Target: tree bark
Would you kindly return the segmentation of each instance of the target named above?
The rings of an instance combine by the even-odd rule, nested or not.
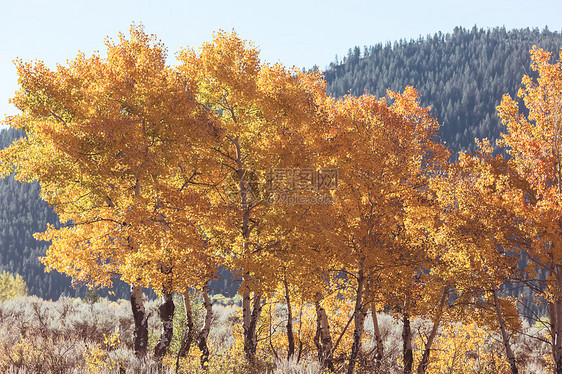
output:
[[[555,366],[555,374],[562,374],[562,300],[556,300],[556,301],[548,303],[552,346],[552,353]],[[559,288],[562,286],[562,267],[558,265],[552,265],[551,272],[555,277]]]
[[[253,300],[253,308],[251,318],[250,330],[252,333],[252,339],[253,355],[255,356],[257,348],[257,325],[262,311],[261,296],[260,294],[255,294]]]
[[[353,336],[353,343],[348,367],[347,374],[354,374],[355,366],[360,351],[364,326],[365,317],[368,309],[364,304],[363,299],[365,279],[362,268],[358,274],[358,280],[354,312],[355,326]]]
[[[247,361],[251,363],[255,362],[255,358],[257,350],[257,324],[259,320],[260,315],[262,306],[261,303],[261,294],[255,294],[253,298],[253,307],[248,317],[248,322],[243,326],[244,332],[244,336],[245,340],[244,349]],[[248,297],[248,305],[249,303],[249,295]]]
[[[201,352],[201,356],[200,360],[201,366],[205,371],[208,367],[209,350],[207,344],[208,336],[210,331],[212,318],[213,314],[212,307],[208,294],[208,282],[203,288],[202,293],[203,295],[204,305],[206,312],[203,329],[201,331],[198,337],[198,346]]]
[[[187,357],[188,354],[193,341],[194,332],[194,328],[193,317],[189,295],[189,291],[186,291],[183,295],[184,304],[186,315],[186,322],[187,328],[182,339],[182,343],[180,349],[178,353],[176,364],[176,374],[179,370],[179,366],[180,358]]]
[[[289,360],[294,354],[295,349],[295,345],[293,329],[292,312],[290,298],[288,283],[285,276],[283,280],[285,292],[285,296],[287,307],[287,326],[286,324],[287,332],[288,346],[287,359]]]
[[[320,349],[320,354],[319,359],[322,367],[334,372],[333,359],[333,343],[331,338],[328,318],[325,309],[321,307],[320,302],[322,299],[322,295],[319,291],[315,296],[315,305],[317,316],[317,326],[319,327]]]
[[[248,362],[254,363],[257,346],[257,336],[256,334],[257,320],[261,311],[261,295],[254,295],[254,306],[252,311],[250,291],[247,287],[250,280],[249,272],[246,272],[243,277],[243,281],[245,289],[242,295],[244,346],[245,355]],[[249,188],[248,184],[244,179],[246,170],[244,168],[242,152],[238,136],[229,138],[235,148],[236,154],[235,158],[238,181],[238,190],[240,198],[240,208],[242,212],[242,223],[241,228],[243,251],[243,256],[250,256],[249,244],[251,231],[250,222],[251,203],[249,200]]]
[[[371,307],[371,313],[373,321],[374,331],[374,335],[376,343],[376,351],[374,359],[375,363],[375,372],[379,372],[382,362],[384,350],[384,346],[380,329],[378,322],[377,312],[376,310],[376,306],[374,302],[372,302]]]
[[[497,292],[495,288],[492,289],[492,294],[494,302],[495,309],[499,324],[502,336],[503,343],[505,348],[508,361],[510,365],[512,374],[518,374],[518,370],[516,364],[516,360],[509,341],[509,336],[506,330],[505,323],[501,311],[498,298],[497,296]]]
[[[403,341],[403,352],[404,370],[404,374],[412,374],[413,358],[412,337],[409,314],[405,309],[403,315],[403,335],[402,333]]]
[[[425,374],[427,367],[429,363],[429,359],[432,345],[438,331],[439,325],[441,321],[443,311],[448,293],[448,289],[445,289],[442,294],[436,315],[434,319],[432,329],[429,336],[423,352],[422,357],[417,369],[417,374]]]
[[[142,287],[137,285],[131,285],[130,292],[130,301],[135,325],[134,332],[134,351],[137,358],[142,358],[146,356],[148,343],[148,317],[144,305],[143,298]]]
[[[246,359],[250,362],[248,355],[248,351],[249,347],[247,342],[250,340],[251,334],[250,328],[251,322],[251,314],[252,316],[251,307],[251,294],[248,290],[244,290],[242,297],[242,309],[244,344],[244,350],[246,355]],[[245,274],[242,281],[246,281],[248,275]],[[244,287],[244,284],[241,286]]]
[[[316,328],[316,330],[315,334],[313,338],[313,341],[316,347],[319,361],[321,361],[323,355],[322,350],[322,346],[320,340],[321,330],[322,328],[319,319],[317,315]]]
[[[555,365],[556,374],[562,374],[562,325],[562,301],[556,301],[548,304],[549,313],[550,319],[551,339],[552,343],[552,353]]]
[[[548,304],[549,313],[550,321],[551,337],[552,345],[552,353],[555,365],[556,374],[562,374],[562,340],[562,301],[556,301]]]
[[[161,361],[163,357],[166,353],[173,337],[173,318],[175,307],[173,300],[173,293],[167,292],[163,292],[162,297],[162,303],[159,309],[159,315],[162,325],[162,329],[161,336],[158,342],[155,347],[154,352],[154,359],[157,361]]]

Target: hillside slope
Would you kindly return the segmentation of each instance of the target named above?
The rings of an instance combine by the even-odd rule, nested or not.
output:
[[[341,61],[334,61],[324,75],[329,83],[329,91],[336,96],[342,96],[348,93],[359,95],[366,91],[379,97],[385,95],[386,90],[402,91],[406,85],[413,85],[419,92],[424,106],[431,106],[434,113],[442,125],[440,136],[455,151],[473,149],[474,137],[487,138],[493,141],[501,134],[501,124],[495,110],[505,92],[516,96],[523,75],[531,73],[529,51],[534,45],[551,52],[557,60],[562,41],[562,34],[555,32],[526,29],[507,31],[503,27],[485,30],[474,27],[470,30],[456,27],[450,35],[440,33],[415,40],[402,40],[393,44],[379,44],[369,47],[350,49],[347,57]]]

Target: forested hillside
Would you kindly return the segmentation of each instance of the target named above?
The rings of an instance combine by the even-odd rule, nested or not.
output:
[[[340,61],[334,61],[324,75],[329,83],[329,90],[333,95],[342,96],[348,93],[359,95],[365,91],[383,97],[387,89],[401,92],[406,85],[412,85],[419,91],[423,105],[432,107],[434,113],[441,124],[440,137],[454,150],[472,150],[475,137],[496,140],[502,130],[495,110],[505,92],[515,97],[520,86],[522,75],[531,73],[529,66],[530,60],[529,51],[533,45],[553,53],[556,58],[562,43],[562,35],[558,32],[525,29],[508,31],[504,28],[484,29],[473,28],[469,30],[457,26],[451,34],[439,33],[416,40],[401,40],[395,43],[379,44],[369,47],[350,49],[347,57]]]

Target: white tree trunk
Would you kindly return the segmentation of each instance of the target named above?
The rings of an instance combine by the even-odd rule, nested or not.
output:
[[[188,290],[183,294],[184,306],[186,314],[186,322],[187,328],[182,339],[180,350],[179,349],[176,364],[176,374],[179,370],[179,363],[181,357],[187,357],[188,354],[193,341],[194,329],[193,317],[190,299],[189,292]]]
[[[208,294],[208,282],[203,288],[202,292],[206,313],[203,328],[200,333],[198,337],[198,346],[201,352],[201,358],[200,360],[202,368],[206,369],[208,361],[209,355],[209,351],[207,343],[208,336],[210,331],[212,318],[213,314],[212,307]]]
[[[294,355],[295,347],[292,318],[292,311],[289,290],[288,283],[285,277],[283,280],[285,293],[285,298],[287,306],[287,323],[286,327],[287,331],[288,347],[287,358],[288,360]]]
[[[374,359],[375,361],[375,370],[377,373],[380,369],[382,362],[384,350],[384,346],[380,329],[378,322],[377,312],[376,310],[376,306],[374,302],[372,302],[371,307],[371,313],[373,321],[374,333],[375,340],[376,344],[376,351]]]
[[[322,295],[319,291],[315,296],[315,305],[317,316],[317,323],[319,327],[319,332],[320,344],[321,350],[319,359],[322,366],[334,372],[333,359],[333,343],[331,337],[328,318],[325,309],[321,307],[320,303],[322,299]]]

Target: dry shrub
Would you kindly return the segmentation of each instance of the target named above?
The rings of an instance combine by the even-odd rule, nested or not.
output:
[[[56,302],[45,301],[34,297],[20,297],[0,303],[0,373],[173,373],[182,329],[177,328],[176,342],[160,367],[149,357],[142,360],[136,358],[132,350],[133,321],[128,301],[112,302],[102,299],[90,305],[78,299],[63,298]],[[208,342],[211,353],[207,374],[249,373],[292,374],[300,373],[313,374],[321,373],[314,344],[315,315],[313,306],[305,303],[293,305],[294,328],[298,354],[301,341],[300,360],[295,357],[287,361],[286,320],[286,308],[281,302],[265,306],[260,323],[259,361],[251,366],[244,361],[243,342],[241,338],[240,299],[215,298],[213,324]],[[434,344],[427,373],[505,373],[508,369],[500,336],[477,325],[460,323],[441,326]],[[523,323],[523,329],[512,337],[512,346],[517,358],[520,373],[546,373],[552,371],[549,345],[541,340],[549,339],[544,328]],[[384,342],[384,354],[381,373],[401,372],[402,344],[402,322],[391,315],[380,313],[378,319]],[[374,349],[372,322],[370,316],[366,319],[363,348],[358,360],[357,373],[371,373]],[[324,305],[331,314],[332,331],[334,342],[343,330],[351,313],[340,298],[338,302],[327,300]],[[419,360],[430,324],[429,320],[417,319],[411,322],[414,335],[414,356]],[[180,373],[201,373],[199,351],[195,344],[186,358],[181,359]],[[155,343],[160,333],[160,324],[157,313],[158,302],[147,302],[151,338]],[[344,337],[336,353],[337,371],[343,373],[349,349],[348,338]],[[182,308],[178,308],[176,327],[183,324]],[[193,301],[194,313],[202,313],[200,302]],[[351,322],[346,333],[352,335],[353,326]]]

